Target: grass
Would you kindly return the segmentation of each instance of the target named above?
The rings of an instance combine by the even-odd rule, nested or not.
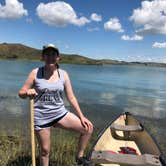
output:
[[[8,136],[5,131],[0,131],[0,136],[1,134],[0,141],[0,165],[3,166],[31,166],[31,151],[30,136],[27,134],[23,136],[20,129],[18,128],[13,131],[13,136]],[[51,145],[50,162],[50,166],[71,166],[75,165],[75,158],[77,147],[77,145],[79,134],[72,132],[67,131],[60,129],[51,128]],[[35,137],[36,147],[36,162],[37,166],[39,166],[39,152],[40,150],[38,142],[37,137]],[[92,136],[92,138],[87,148],[85,154],[89,150],[91,146],[91,142],[93,142],[95,137],[96,136]],[[30,131],[30,129],[27,130]]]
[[[2,130],[0,130],[0,166],[31,166],[32,161],[31,160],[31,152],[30,133],[30,129],[27,127],[24,131],[21,126],[18,125],[12,132],[10,136],[9,135],[6,131]],[[50,162],[50,166],[72,166],[76,165],[75,162],[75,158],[77,147],[77,145],[79,134],[72,132],[67,131],[60,129],[55,128],[51,128],[51,143]],[[94,132],[90,141],[87,147],[85,154],[87,154],[92,145],[92,143],[96,140],[98,133],[99,135],[100,128],[95,128]],[[38,143],[37,136],[35,140],[36,142],[36,165],[39,166],[39,155],[40,147]],[[154,126],[152,127],[149,123],[145,125],[147,126],[149,132],[156,134],[157,130]],[[166,154],[166,145],[158,140],[159,141],[164,154]]]

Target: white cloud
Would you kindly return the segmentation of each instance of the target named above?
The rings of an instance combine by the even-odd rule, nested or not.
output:
[[[126,35],[122,35],[121,38],[122,40],[133,41],[138,41],[143,40],[143,36],[141,36],[134,34],[136,35],[129,37],[131,36]]]
[[[98,31],[101,30],[97,27],[91,27],[93,28],[90,27],[86,29],[90,32],[94,31]]]
[[[110,20],[105,23],[104,24],[104,29],[109,31],[110,30],[120,32],[124,32],[124,30],[123,30],[118,18],[110,18]]]
[[[135,25],[139,27],[139,28],[136,32],[140,34],[145,34],[149,33],[154,34],[166,34],[166,0],[154,0],[150,1],[144,1],[141,3],[141,7],[133,10],[133,13],[131,17],[130,16],[130,20],[134,22]]]
[[[23,3],[21,3],[17,0],[6,0],[5,3],[5,5],[4,6],[0,4],[0,18],[9,19],[18,19],[25,15],[26,17],[28,14],[28,12],[25,8],[24,10]]]
[[[166,42],[161,43],[159,42],[155,42],[152,46],[152,48],[166,48]]]
[[[77,18],[73,19],[71,23],[78,26],[82,26],[90,22],[90,20],[89,20],[85,17],[79,17],[81,18]]]
[[[45,3],[41,3],[36,7],[37,14],[41,20],[45,23],[49,25],[56,26],[66,26],[68,24],[73,24],[78,26],[82,26],[91,21],[87,19],[88,18],[81,16],[83,17],[78,18],[75,11],[74,10],[71,6],[71,5],[62,1],[55,1],[57,2],[52,2],[44,4]]]
[[[91,16],[91,20],[98,22],[102,21],[102,16],[95,13],[92,13]]]

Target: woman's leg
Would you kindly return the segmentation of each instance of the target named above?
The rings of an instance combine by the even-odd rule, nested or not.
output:
[[[37,136],[38,140],[40,144],[40,149],[41,147],[40,152],[40,162],[41,166],[49,166],[49,161],[50,145],[50,126],[49,128],[45,128],[40,130],[36,130],[35,133]]]
[[[55,124],[54,123],[53,127],[58,127],[69,130],[75,131],[80,133],[80,135],[78,145],[78,149],[77,156],[78,158],[83,156],[84,152],[85,149],[87,145],[93,131],[93,128],[92,128],[89,130],[87,132],[81,123],[80,119],[74,114],[70,112],[68,112],[64,117]]]

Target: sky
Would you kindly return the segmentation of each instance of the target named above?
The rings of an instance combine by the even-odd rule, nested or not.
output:
[[[55,44],[59,49],[61,53],[73,54],[77,54],[95,59],[108,59],[128,61],[153,62],[162,62],[166,63],[166,0],[153,0],[149,1],[137,0],[70,0],[62,1],[40,0],[0,0],[0,43],[20,43],[34,48],[41,49],[44,44],[51,43]]]

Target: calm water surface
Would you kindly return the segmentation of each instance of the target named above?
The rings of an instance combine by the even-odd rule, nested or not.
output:
[[[140,118],[142,122],[152,125],[155,129],[153,133],[159,142],[165,143],[163,138],[163,134],[166,128],[166,87],[166,68],[134,66],[110,66],[82,65],[77,65],[61,64],[60,68],[67,70],[70,77],[74,92],[80,104],[81,109],[90,120],[92,120],[95,126],[104,126],[116,116],[123,111],[128,111]],[[19,125],[23,128],[29,125],[29,100],[22,100],[17,95],[18,91],[21,87],[32,69],[42,65],[42,62],[0,61],[0,130],[4,129],[10,133],[15,128]],[[69,110],[73,111],[66,99],[65,100],[65,105]]]

